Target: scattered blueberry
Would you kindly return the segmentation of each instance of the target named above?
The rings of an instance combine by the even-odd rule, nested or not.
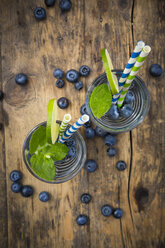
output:
[[[90,68],[88,66],[84,65],[80,67],[79,72],[81,76],[87,77],[90,73]]]
[[[69,150],[67,156],[67,158],[74,158],[76,154],[76,147],[74,146],[68,146]]]
[[[121,171],[125,170],[127,166],[125,162],[123,161],[118,161],[116,165],[116,168],[120,171]]]
[[[116,208],[113,213],[113,216],[116,218],[121,218],[123,216],[123,212],[122,209],[118,208]]]
[[[4,99],[3,98],[3,94],[4,95],[2,91],[0,89],[0,100]]]
[[[71,82],[75,82],[78,81],[79,74],[76,70],[72,69],[68,71],[67,70],[66,77],[67,81]]]
[[[112,104],[110,109],[109,109],[107,113],[108,117],[109,117],[114,120],[117,120],[119,117],[119,112],[117,106],[118,105]]]
[[[39,195],[39,200],[43,202],[47,202],[50,198],[50,196],[48,192],[42,191]]]
[[[57,68],[59,69],[55,69],[53,73],[54,77],[58,79],[62,79],[64,75],[64,73],[61,69]]]
[[[76,220],[77,224],[80,225],[85,225],[88,221],[88,217],[85,215],[79,215]]]
[[[110,134],[108,134],[107,136],[106,134],[104,141],[106,145],[113,146],[116,144],[116,138]]]
[[[59,78],[56,82],[56,86],[59,88],[62,88],[65,84],[64,80],[60,79]]]
[[[45,9],[41,7],[37,7],[36,9],[35,7],[34,14],[35,18],[38,20],[44,20],[46,17],[46,13]]]
[[[77,81],[79,82],[75,82],[74,86],[76,90],[81,90],[83,88],[83,84],[82,81]]]
[[[21,191],[21,184],[18,182],[14,182],[13,184],[12,182],[11,188],[12,192],[17,193]]]
[[[83,104],[80,108],[80,112],[83,116],[83,114],[87,114],[86,104]]]
[[[81,195],[81,202],[84,203],[88,204],[91,200],[91,195],[86,193],[85,193]]]
[[[3,126],[2,122],[1,124],[0,122],[0,130],[2,130]]]
[[[27,185],[26,185],[21,188],[21,192],[22,196],[27,197],[31,196],[33,193],[33,188],[31,186]]]
[[[160,65],[158,64],[152,64],[150,67],[149,72],[150,70],[150,74],[154,77],[158,77],[161,76],[162,72],[162,69]]]
[[[57,103],[59,107],[59,108],[64,109],[68,107],[69,105],[69,100],[67,98],[63,97],[62,97],[58,99]]]
[[[71,9],[72,5],[71,1],[69,0],[60,0],[59,7],[60,7],[62,11],[69,11]]]
[[[95,160],[90,159],[86,161],[85,164],[85,168],[87,171],[87,172],[91,173],[95,171],[97,168],[97,164]]]
[[[86,128],[91,127],[92,123],[91,120],[90,120],[82,125]]]
[[[109,205],[104,205],[103,207],[102,205],[101,212],[104,216],[108,217],[112,214],[113,210],[111,206]]]
[[[67,146],[76,146],[76,140],[72,137],[71,137],[67,140],[65,141],[67,142],[65,142]]]
[[[125,104],[120,110],[120,115],[125,118],[128,118],[133,112],[133,108],[131,104]]]
[[[111,148],[111,147],[107,149],[107,152],[110,157],[112,157],[116,155],[116,149],[115,148]]]
[[[101,128],[97,126],[96,127],[95,131],[97,136],[104,137],[107,135],[107,132]]]
[[[134,95],[132,91],[128,91],[125,98],[124,102],[127,103],[132,103],[135,99]]]
[[[15,82],[20,85],[25,85],[26,84],[28,79],[27,80],[27,75],[26,75],[22,73],[18,73],[20,74],[17,74],[15,78]]]
[[[13,170],[10,174],[10,180],[14,182],[15,182],[19,181],[22,177],[21,172],[17,170]]]
[[[91,127],[89,127],[85,129],[84,133],[86,138],[93,138],[95,135],[95,130]]]
[[[54,6],[54,5],[56,1],[57,0],[45,0],[45,5],[48,7]]]

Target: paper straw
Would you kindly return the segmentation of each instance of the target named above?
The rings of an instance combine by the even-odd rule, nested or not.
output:
[[[64,132],[67,126],[71,120],[71,115],[69,114],[65,114],[63,118],[63,120],[60,126],[59,131],[59,139],[60,139]]]
[[[136,62],[131,71],[124,85],[123,84],[123,88],[117,103],[117,106],[120,107],[122,106],[124,100],[127,93],[129,89],[131,84],[139,70],[143,64],[146,58],[150,52],[151,51],[151,47],[149,46],[145,46],[142,51],[138,57]]]
[[[63,143],[73,135],[83,124],[89,121],[89,116],[85,114],[81,116],[77,122],[72,125],[69,129],[65,131],[62,137],[60,138],[59,143]]]
[[[127,79],[127,78],[135,63],[137,59],[137,58],[144,47],[145,45],[146,44],[142,41],[138,41],[134,50],[124,70],[120,79],[119,80],[119,93],[114,95],[112,99],[112,103],[115,104],[117,101],[120,95],[124,84]]]

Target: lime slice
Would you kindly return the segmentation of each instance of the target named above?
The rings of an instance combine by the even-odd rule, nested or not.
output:
[[[47,120],[46,133],[46,138],[48,143],[50,143],[54,144],[56,141],[58,137],[59,131],[59,124],[55,122],[58,118],[58,110],[57,101],[55,99],[51,99],[50,101],[49,99],[48,108]]]
[[[116,75],[111,71],[113,70],[113,66],[108,52],[105,48],[101,50],[101,55],[104,67],[107,77],[108,80],[110,85],[111,90],[113,95],[118,93],[119,91],[118,81]]]

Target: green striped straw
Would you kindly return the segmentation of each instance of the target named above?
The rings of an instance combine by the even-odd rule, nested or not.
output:
[[[140,54],[137,59],[127,79],[124,85],[123,86],[122,93],[121,91],[120,96],[118,100],[117,105],[120,108],[121,107],[123,103],[127,93],[130,87],[132,82],[134,79],[140,68],[143,64],[146,58],[150,52],[151,51],[151,47],[149,46],[145,46]]]
[[[67,126],[71,120],[71,115],[69,114],[65,114],[63,118],[63,120],[60,126],[59,131],[59,141],[60,139],[61,138],[63,134],[66,129]]]

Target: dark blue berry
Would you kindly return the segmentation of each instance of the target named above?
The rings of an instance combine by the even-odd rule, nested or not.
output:
[[[12,192],[17,193],[21,191],[21,184],[18,182],[14,182],[11,186],[11,188]]]
[[[84,132],[86,138],[93,138],[95,135],[95,130],[91,127],[87,128],[86,128]]]
[[[111,148],[111,147],[107,149],[107,152],[110,157],[112,157],[116,155],[116,149],[115,148]]]
[[[162,69],[160,65],[158,64],[152,64],[150,67],[149,72],[150,70],[150,74],[154,77],[158,77],[161,76],[162,72]]]
[[[80,112],[83,116],[83,114],[87,114],[87,111],[86,104],[83,104],[80,108]]]
[[[78,81],[79,74],[76,70],[72,69],[68,71],[67,70],[66,77],[67,81],[71,82],[75,82]]]
[[[79,215],[76,220],[77,224],[80,225],[85,225],[88,221],[88,217],[85,215]]]
[[[95,160],[89,159],[91,160],[87,160],[85,163],[85,168],[87,171],[87,172],[91,173],[95,171],[97,168],[97,164]]]
[[[46,13],[45,9],[41,7],[37,7],[36,9],[35,7],[34,14],[35,18],[38,20],[44,20],[46,17]]]
[[[68,146],[69,150],[67,156],[67,158],[74,158],[76,155],[76,147],[74,146]]]
[[[107,135],[107,132],[101,128],[97,126],[96,127],[95,132],[97,136],[104,137]]]
[[[84,194],[82,194],[81,197],[81,202],[84,203],[88,204],[91,200],[91,195],[86,193]]]
[[[2,130],[3,126],[2,122],[1,124],[0,122],[0,130]]]
[[[0,89],[0,100],[2,100],[4,95],[2,91]]]
[[[116,218],[122,218],[123,214],[123,213],[122,209],[118,208],[116,208],[113,213],[113,216]]]
[[[83,83],[80,81],[76,82],[75,81],[74,86],[76,90],[81,90],[83,87]]]
[[[10,174],[10,180],[14,182],[15,182],[19,181],[22,177],[21,172],[17,170],[13,170]]]
[[[90,120],[82,125],[86,128],[91,127],[92,123],[91,120]]]
[[[74,146],[75,148],[76,144],[76,140],[72,137],[71,137],[67,140],[65,141],[67,142],[65,142],[67,146]]]
[[[43,202],[47,202],[50,198],[50,196],[48,192],[42,191],[39,195],[39,200]]]
[[[84,65],[80,67],[79,72],[81,76],[87,77],[90,73],[90,68],[88,66]]]
[[[125,162],[123,161],[118,161],[116,165],[116,168],[120,171],[121,171],[125,170],[127,166]]]
[[[109,205],[104,205],[103,207],[102,205],[101,212],[104,216],[108,217],[112,214],[113,210],[111,206]]]
[[[48,7],[54,6],[54,5],[56,1],[57,0],[45,0],[45,5]]]
[[[21,192],[22,196],[27,197],[31,196],[33,193],[33,188],[31,186],[27,185],[26,185],[21,188]]]
[[[132,103],[135,99],[134,95],[132,91],[128,91],[125,98],[124,102],[127,103]]]
[[[107,114],[110,119],[117,120],[119,117],[119,112],[117,106],[114,104],[112,104],[110,109],[108,110]]]
[[[106,134],[104,141],[106,145],[113,146],[116,144],[116,138],[110,134],[108,134],[107,136]]]
[[[54,77],[58,79],[62,79],[64,75],[64,73],[61,69],[57,68],[59,69],[55,69],[53,73]]]
[[[60,7],[62,11],[69,11],[71,9],[72,5],[71,1],[69,0],[60,0],[59,7]]]
[[[58,99],[57,103],[59,107],[59,108],[64,109],[68,107],[69,105],[69,100],[67,98],[63,97],[62,97]]]
[[[59,88],[62,88],[65,84],[64,80],[60,79],[59,78],[56,82],[56,86]]]
[[[18,73],[20,74],[17,74],[15,78],[15,82],[20,85],[25,85],[26,84],[28,79],[27,80],[27,75],[26,75],[22,73]]]
[[[124,118],[128,118],[133,112],[133,108],[131,104],[125,104],[120,110],[120,115]]]

